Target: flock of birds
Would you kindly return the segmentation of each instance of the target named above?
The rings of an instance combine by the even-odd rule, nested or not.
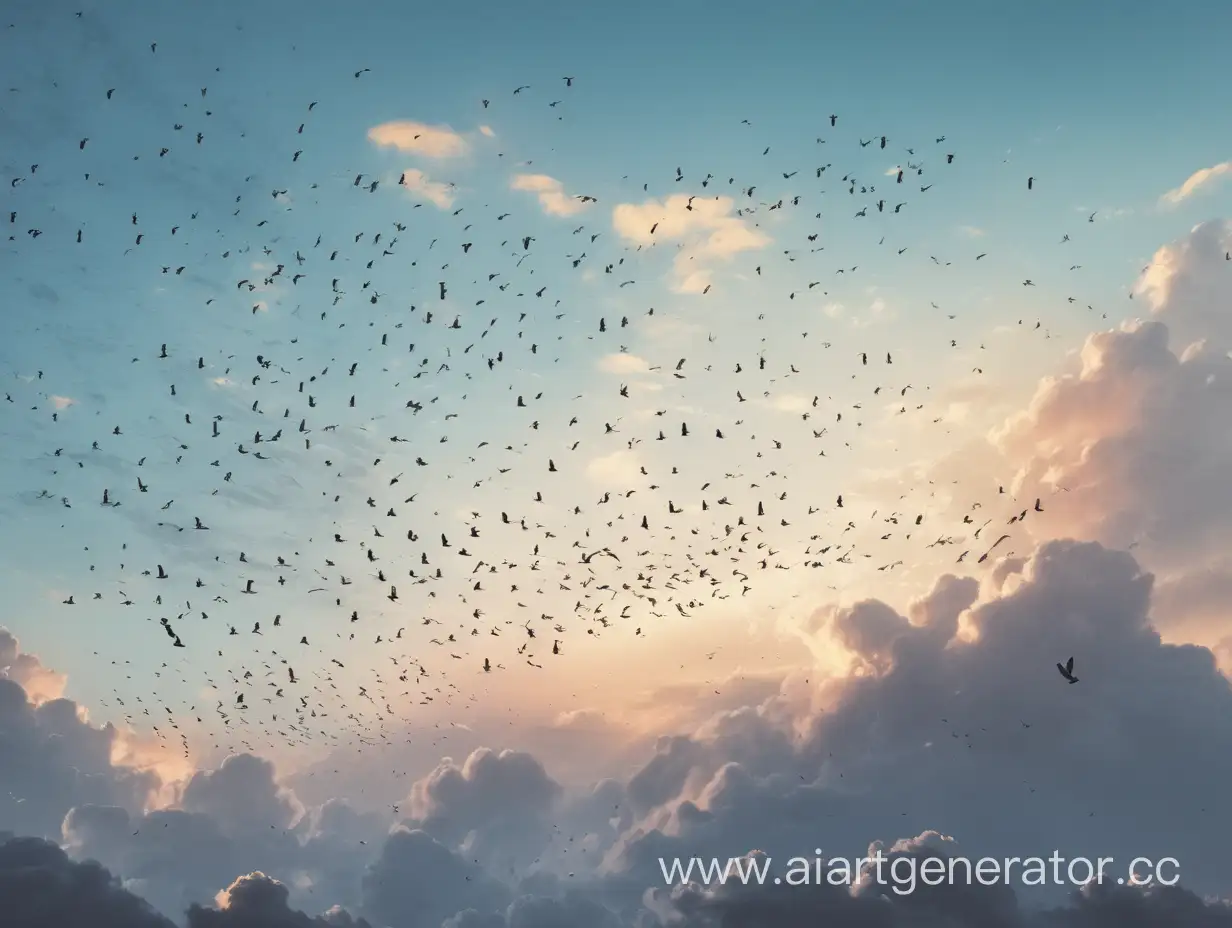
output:
[[[544,671],[579,638],[650,637],[668,615],[695,620],[708,606],[776,585],[778,573],[872,562],[885,572],[903,566],[890,545],[954,548],[954,563],[985,563],[1044,505],[997,489],[971,499],[961,520],[925,510],[869,511],[841,487],[817,491],[818,480],[775,464],[787,445],[813,459],[855,448],[866,406],[892,398],[900,414],[931,413],[919,388],[897,376],[894,351],[869,345],[851,359],[856,402],[818,392],[781,427],[743,408],[791,390],[813,393],[804,360],[832,347],[805,334],[796,357],[744,337],[734,366],[719,359],[713,333],[690,352],[644,371],[681,390],[701,384],[711,408],[684,412],[668,391],[640,392],[634,372],[607,397],[554,395],[574,352],[634,357],[623,341],[655,321],[655,310],[637,295],[638,269],[673,245],[632,245],[585,217],[596,196],[575,196],[577,224],[564,255],[540,248],[542,216],[464,203],[429,221],[424,205],[401,195],[382,207],[400,218],[351,231],[318,231],[297,218],[323,187],[338,196],[378,194],[390,183],[371,168],[317,175],[312,150],[324,108],[308,98],[280,144],[285,173],[260,193],[251,177],[202,188],[208,198],[168,221],[148,219],[139,205],[101,223],[75,225],[70,200],[39,185],[48,170],[34,162],[7,183],[10,261],[102,243],[124,281],[161,288],[165,327],[129,364],[161,384],[161,394],[108,410],[113,423],[51,404],[53,358],[12,375],[0,412],[6,433],[21,416],[38,437],[42,485],[21,488],[39,518],[72,520],[87,506],[108,520],[114,550],[90,552],[90,572],[62,597],[64,608],[123,607],[167,649],[150,687],[117,682],[114,701],[126,721],[191,754],[190,733],[210,733],[214,747],[388,742],[412,705],[478,700],[485,677],[519,666]],[[840,114],[821,119],[817,163],[781,166],[767,179],[674,168],[639,185],[641,192],[694,188],[684,209],[713,194],[733,197],[746,224],[783,210],[822,217],[822,184],[829,217],[888,220],[922,206],[964,161],[943,134],[906,146],[882,134],[851,137]],[[164,144],[127,153],[123,170],[164,173],[181,160],[236,142],[238,113],[224,120],[204,85],[164,126]],[[247,504],[273,483],[316,522],[312,534],[263,551],[242,530]],[[56,185],[107,186],[122,168],[101,156],[98,122],[89,134],[64,139]],[[603,491],[575,498],[584,454],[659,451]],[[750,269],[753,282],[782,280],[790,265],[818,267],[824,239],[819,230]],[[194,341],[188,320],[213,313],[250,340],[213,351]],[[516,105],[563,107],[585,82],[568,75],[549,101],[537,101],[531,85],[512,90]],[[865,149],[904,156],[894,175],[849,167]],[[858,271],[858,265],[809,271],[820,278],[785,294],[789,302]],[[559,282],[574,270],[611,290],[586,304]],[[167,553],[141,562],[128,550],[138,522]],[[163,675],[215,693],[213,702],[162,693]],[[99,86],[97,106],[118,106],[126,87]],[[763,200],[757,192],[781,181],[799,191]],[[500,109],[495,95],[476,103],[481,113]],[[449,493],[477,501],[445,510]],[[648,400],[658,407],[641,417],[633,409]],[[1072,658],[1058,670],[1075,683]],[[363,85],[370,71],[343,78]]]

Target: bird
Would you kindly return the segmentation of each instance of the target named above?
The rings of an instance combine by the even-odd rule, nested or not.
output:
[[[1074,659],[1071,655],[1065,664],[1057,663],[1057,668],[1063,678],[1065,678],[1071,685],[1079,682],[1078,678],[1073,675]]]

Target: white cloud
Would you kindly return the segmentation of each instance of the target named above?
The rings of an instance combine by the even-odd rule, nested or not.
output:
[[[481,125],[477,128],[479,132],[486,137],[491,138],[495,137],[496,134],[490,126],[486,125]]]
[[[733,214],[735,202],[729,197],[704,198],[676,193],[661,201],[653,198],[639,204],[618,204],[613,211],[613,228],[624,239],[646,247],[661,242],[678,242],[683,246],[673,262],[674,288],[679,293],[701,293],[711,284],[711,269],[706,265],[713,260],[728,260],[741,252],[765,248],[772,240],[768,234]]]
[[[811,398],[795,394],[781,394],[774,397],[770,405],[778,411],[789,413],[802,413],[808,411],[811,406]]]
[[[406,189],[408,193],[428,201],[443,210],[451,208],[454,202],[453,187],[449,184],[430,180],[427,174],[418,169],[410,169],[402,173],[400,183]]]
[[[622,352],[603,356],[598,363],[599,369],[604,372],[615,374],[629,374],[644,373],[649,370],[649,364],[644,358]]]
[[[385,122],[368,130],[368,139],[380,147],[392,147],[400,151],[437,159],[457,158],[467,153],[469,146],[466,140],[447,125],[432,125],[406,120]]]
[[[577,197],[566,194],[562,182],[546,175],[538,174],[518,174],[511,180],[511,190],[535,193],[544,212],[550,215],[564,217],[574,215],[584,210],[589,205]]]
[[[640,475],[641,461],[637,453],[629,450],[620,450],[607,455],[594,458],[587,464],[587,475],[596,482],[602,484],[616,484],[625,485],[636,481]]]
[[[1164,194],[1160,199],[1161,206],[1175,206],[1188,198],[1213,182],[1232,172],[1232,160],[1197,170],[1180,186]]]
[[[76,401],[69,397],[57,395],[53,395],[49,398],[56,410],[62,410],[76,404]]]

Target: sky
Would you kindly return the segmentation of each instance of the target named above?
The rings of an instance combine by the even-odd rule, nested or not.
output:
[[[1175,925],[1232,923],[1222,829],[1211,815],[1232,764],[1228,737],[1232,500],[1228,493],[1232,266],[1232,128],[1222,118],[1226,5],[890,3],[404,5],[271,3],[211,5],[12,3],[3,10],[0,168],[9,222],[0,250],[1,517],[0,828],[0,900],[49,925],[34,872],[58,873],[120,923],[536,926],[912,921],[930,904],[959,924],[1102,924],[1131,907]],[[663,885],[659,856],[862,854],[874,841],[898,854],[1174,856],[1184,889],[945,893],[882,913],[863,891],[785,895]],[[1056,671],[1073,654],[1077,686]]]

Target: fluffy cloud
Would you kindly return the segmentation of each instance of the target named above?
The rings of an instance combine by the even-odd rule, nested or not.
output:
[[[1225,492],[1226,474],[1232,471],[1232,434],[1228,427],[1232,398],[1232,371],[1227,354],[1232,345],[1232,269],[1224,254],[1232,245],[1232,231],[1226,223],[1205,223],[1178,242],[1160,249],[1136,286],[1152,318],[1089,336],[1073,371],[1043,380],[1027,408],[1007,422],[992,437],[1014,479],[1008,489],[1025,501],[1043,497],[1046,511],[1035,518],[1036,537],[1084,537],[1120,547],[1133,546],[1147,564],[1164,576],[1160,591],[1169,591],[1166,621],[1173,626],[1188,619],[1206,593],[1232,578],[1224,553],[1232,542],[1232,501]],[[1221,617],[1198,639],[1214,644],[1226,632]]]
[[[870,840],[941,827],[977,856],[1046,856],[1058,847],[1068,856],[1177,857],[1189,884],[1216,887],[1225,879],[1213,859],[1224,838],[1207,820],[1224,774],[1232,772],[1232,737],[1217,721],[1232,709],[1232,691],[1205,648],[1163,645],[1149,620],[1152,578],[1129,555],[1089,543],[1047,543],[1031,560],[1008,565],[979,601],[973,581],[947,577],[905,616],[875,600],[817,615],[814,634],[827,635],[849,651],[853,673],[805,690],[803,708],[790,687],[755,710],[734,711],[706,731],[667,740],[628,785],[641,822],[609,854],[605,867],[652,881],[660,856],[735,856],[760,847],[781,857],[809,853],[818,845],[840,856],[858,857]],[[1080,685],[1066,686],[1053,665],[1074,655]],[[1143,801],[1162,783],[1168,783],[1168,802]]]
[[[21,652],[18,640],[6,629],[0,627],[0,679],[12,680],[22,687],[30,701],[37,704],[63,695],[65,683],[65,677],[45,667],[35,655]]]
[[[622,375],[644,373],[649,371],[650,365],[645,359],[625,352],[604,355],[598,362],[599,369],[603,372]]]
[[[710,264],[717,260],[728,260],[741,252],[763,248],[772,241],[767,234],[733,213],[735,204],[731,198],[718,196],[705,198],[676,193],[663,200],[650,199],[641,204],[619,204],[613,210],[613,228],[623,239],[647,247],[658,242],[675,242],[681,246],[673,261],[674,290],[684,293],[702,293],[711,283]]]
[[[596,457],[589,461],[586,468],[587,476],[596,483],[616,488],[625,488],[638,479],[643,464],[637,452],[630,450],[619,450],[609,454]]]
[[[536,758],[524,752],[505,751],[498,754],[485,748],[473,752],[461,766],[447,759],[426,777],[415,784],[410,797],[412,810],[420,828],[451,846],[464,846],[469,854],[487,862],[499,857],[504,862],[525,867],[537,857],[547,839],[548,815],[563,791]]]
[[[982,587],[971,578],[944,577],[904,614],[876,600],[816,612],[805,633],[848,654],[849,673],[814,682],[805,670],[759,704],[720,712],[692,731],[662,738],[647,762],[625,779],[604,781],[587,793],[568,797],[535,758],[519,752],[476,751],[462,764],[446,760],[411,788],[410,820],[379,841],[380,825],[336,802],[304,815],[266,762],[240,756],[189,780],[180,808],[140,814],[97,805],[76,807],[64,823],[65,844],[74,857],[97,857],[122,876],[126,890],[157,901],[169,915],[190,906],[189,927],[353,925],[356,918],[409,928],[674,925],[711,926],[741,919],[787,925],[825,918],[840,924],[917,925],[926,911],[959,925],[1099,925],[1166,916],[1179,928],[1224,924],[1228,912],[1185,893],[1089,892],[1051,914],[1002,887],[935,887],[903,898],[870,889],[664,888],[659,857],[733,857],[764,847],[777,859],[826,853],[857,859],[877,840],[902,856],[936,849],[940,827],[970,856],[1047,856],[1176,857],[1187,886],[1227,889],[1221,853],[1225,838],[1210,810],[1232,771],[1232,735],[1222,723],[1232,711],[1232,690],[1205,649],[1164,645],[1150,623],[1152,580],[1129,554],[1090,543],[1056,540],[1028,559],[1003,563]],[[314,920],[294,910],[312,889],[315,906],[346,905]],[[1066,686],[1052,665],[1072,654],[1082,683]],[[44,883],[22,883],[23,898],[38,896]],[[322,880],[321,858],[334,860],[336,875]],[[224,886],[216,909],[202,908]],[[1165,783],[1168,800],[1151,801]]]
[[[225,890],[219,894],[217,909],[194,905],[187,911],[187,928],[369,928],[368,922],[361,918],[357,920],[344,910],[335,907],[322,916],[310,917],[302,912],[291,909],[288,904],[289,892],[286,886],[258,871],[238,878]]]
[[[184,810],[210,816],[229,832],[241,835],[250,830],[288,830],[304,812],[293,794],[277,786],[273,764],[249,753],[227,757],[217,770],[198,771],[185,786],[181,803]]]
[[[1232,173],[1232,161],[1226,161],[1207,168],[1203,168],[1195,172],[1180,186],[1164,194],[1160,200],[1161,204],[1167,206],[1175,206],[1224,176]]]
[[[35,838],[13,838],[0,833],[0,910],[5,928],[167,928],[172,928],[172,923],[152,910],[144,900],[123,889],[107,870],[94,862],[76,863],[54,844]]]
[[[564,217],[574,215],[584,210],[589,204],[578,197],[566,194],[562,182],[546,175],[536,174],[517,174],[511,181],[511,190],[535,193],[542,209],[549,215]]]
[[[414,154],[435,159],[445,159],[459,157],[469,152],[469,145],[465,138],[446,125],[431,125],[409,120],[399,120],[383,123],[368,130],[368,139],[379,147],[392,147],[401,152]]]
[[[422,171],[418,169],[409,169],[401,173],[400,184],[411,195],[425,200],[444,210],[450,209],[454,203],[453,186],[442,182],[433,181]]]
[[[73,806],[90,802],[141,809],[159,782],[154,773],[112,765],[112,755],[118,748],[119,733],[113,726],[94,727],[76,703],[61,697],[33,703],[20,680],[29,680],[35,688],[48,686],[47,672],[37,659],[21,653],[11,635],[0,631],[0,658],[7,672],[0,680],[0,826],[21,834],[43,837],[59,837],[61,821]]]
[[[477,865],[469,863],[422,830],[399,828],[391,834],[378,858],[363,876],[365,910],[380,922],[405,928],[436,928],[447,918],[467,909],[488,913],[503,908],[511,901],[512,894],[508,888],[488,875]]]

